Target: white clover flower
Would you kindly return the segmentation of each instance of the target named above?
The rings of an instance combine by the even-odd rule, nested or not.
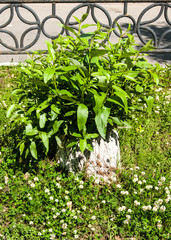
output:
[[[32,200],[32,197],[29,197],[29,200]]]
[[[75,179],[75,181],[79,181],[78,175]]]
[[[156,212],[157,211],[159,207],[156,205],[154,207],[153,205],[152,211]]]
[[[137,165],[135,168],[135,169],[139,170],[140,169]]]
[[[79,188],[82,189],[85,187],[83,185],[79,185]]]
[[[122,187],[120,186],[122,185],[118,184],[115,186],[120,189]]]
[[[38,232],[38,236],[41,236],[43,234],[40,232]]]
[[[78,235],[74,235],[74,238],[77,239],[80,237]]]
[[[141,175],[144,176],[145,174],[144,170],[142,173],[141,171]]]
[[[144,189],[140,189],[140,195],[143,191],[144,193]]]
[[[82,209],[85,210],[86,210],[86,206],[82,206]]]
[[[51,232],[52,234],[53,230],[52,227],[51,229],[50,227],[49,232]]]
[[[133,168],[130,168],[131,171],[133,171]]]
[[[96,231],[95,230],[94,226],[93,228],[91,228],[92,231]]]
[[[66,201],[68,199],[70,198],[67,196],[65,196]]]
[[[142,180],[143,183],[147,183],[146,182],[145,178],[144,180]]]
[[[133,193],[137,195],[137,191],[133,191],[135,192]]]
[[[96,183],[94,184],[99,184],[100,182],[99,178],[96,178],[94,182]]]
[[[162,225],[159,221],[157,224],[157,228],[160,229],[162,228]]]
[[[163,213],[166,209],[166,207],[162,205],[160,208],[160,209]]]
[[[126,217],[129,221],[131,218],[131,216],[130,215],[126,215]]]
[[[81,180],[79,183],[80,185],[84,184],[84,181]]]
[[[136,183],[138,180],[138,178],[133,178],[133,183]]]
[[[141,186],[142,182],[143,181],[138,181],[138,185],[139,183]]]
[[[158,181],[158,186],[162,186],[163,184],[163,182],[162,181]]]
[[[8,184],[9,178],[6,176],[4,176],[5,182],[5,184]]]
[[[55,234],[51,234],[50,236],[51,238],[49,239],[53,239],[57,236]]]
[[[57,211],[56,216],[59,216],[61,214],[58,212]]]
[[[61,188],[61,185],[58,183],[56,183],[56,186],[59,188]]]
[[[135,207],[136,206],[139,206],[140,204],[141,203],[136,200],[134,202]]]
[[[54,201],[58,203],[60,201],[58,199],[54,199],[56,200]]]
[[[148,190],[152,189],[154,187],[151,185],[147,185],[146,188]]]
[[[130,209],[128,209],[128,213],[131,213],[133,211]]]
[[[166,204],[167,202],[168,204],[171,199],[171,196],[170,195],[166,197],[168,198],[165,199]]]
[[[142,206],[143,211],[147,211],[148,210],[147,206]]]
[[[163,201],[162,199],[158,199],[157,203],[160,205],[164,202]]]
[[[64,222],[63,218],[61,221],[60,219],[60,223],[64,223]]]
[[[91,219],[94,220],[96,219],[96,216],[92,216]]]
[[[126,207],[124,206],[120,207],[119,206],[118,211],[125,211],[126,209]]]
[[[63,223],[62,228],[65,229],[66,229],[68,225],[66,224],[68,223]]]
[[[73,216],[74,219],[78,219],[77,218],[76,214],[75,216]]]
[[[52,201],[54,199],[53,196],[51,196],[48,198]]]
[[[62,178],[58,176],[56,179],[58,181],[62,180],[60,179]]]
[[[46,188],[45,191],[45,193],[49,193],[50,192],[49,189]]]
[[[34,185],[36,184],[32,183],[29,185],[33,188],[36,186]]]
[[[87,226],[90,228],[93,226],[90,224]]]
[[[165,182],[166,179],[163,175],[160,179],[161,182]]]
[[[33,221],[30,221],[29,224],[32,225],[34,224]]]
[[[53,215],[53,218],[56,219],[58,217],[55,215]]]
[[[156,185],[155,190],[159,190],[159,186],[158,188]]]
[[[73,233],[76,234],[77,232],[77,230],[74,230]]]
[[[101,202],[104,204],[107,202],[104,200]]]
[[[69,190],[68,192],[66,189],[65,194],[69,194]]]
[[[127,219],[122,222],[125,224],[129,224],[129,220]]]
[[[66,209],[62,209],[61,212],[66,212]]]
[[[147,208],[147,210],[151,210],[152,209],[151,205],[148,205]]]
[[[35,177],[33,180],[36,182],[37,181],[39,181],[38,177]]]

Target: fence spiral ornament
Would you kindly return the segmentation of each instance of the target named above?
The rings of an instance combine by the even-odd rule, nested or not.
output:
[[[12,5],[8,5],[0,10],[0,15],[5,11],[8,9],[10,9],[10,14],[9,18],[6,22],[6,23],[0,26],[0,33],[4,33],[10,36],[11,36],[14,41],[14,46],[7,45],[7,43],[6,43],[0,39],[0,43],[5,47],[13,51],[23,51],[32,47],[38,40],[40,36],[41,30],[40,25],[40,21],[37,14],[29,7],[25,5],[17,4],[10,4]],[[19,20],[20,20],[27,25],[32,26],[28,28],[22,33],[22,34],[19,41],[16,37],[12,32],[8,30],[4,30],[3,28],[7,26],[12,22],[14,15],[14,11],[15,11]],[[31,43],[25,46],[24,45],[24,40],[26,35],[30,32],[36,30],[37,32],[36,37],[33,39]],[[21,9],[24,9],[31,13],[35,20],[36,21],[29,21],[23,17],[21,13]]]
[[[144,44],[146,44],[147,41],[145,36],[150,35],[150,39],[152,39],[155,47],[160,48],[162,49],[171,47],[171,42],[169,43],[168,43],[171,38],[171,22],[169,19],[169,15],[168,13],[169,7],[171,11],[171,5],[169,4],[161,3],[157,3],[149,6],[142,11],[137,21],[137,34],[139,38],[142,42]],[[163,14],[165,19],[167,27],[169,28],[166,30],[161,34],[158,33],[158,29],[155,24],[155,23]],[[147,20],[144,21],[143,18],[148,11],[149,11],[155,8],[155,7],[159,7],[159,11],[157,15],[153,19]],[[148,26],[149,24],[153,24],[152,27]],[[143,32],[147,32],[147,34],[143,34]],[[165,41],[163,40],[166,39]]]

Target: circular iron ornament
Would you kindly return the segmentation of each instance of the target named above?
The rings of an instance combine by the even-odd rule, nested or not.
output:
[[[117,23],[119,19],[123,18],[127,18],[131,19],[132,23],[133,23],[131,28],[129,32],[132,34],[136,31],[136,23],[135,19],[131,16],[130,15],[126,15],[122,14],[123,15],[119,15],[118,18],[117,16],[113,22],[112,28],[114,28],[113,32],[119,37],[121,37],[120,32],[119,34],[115,28],[116,24],[116,21]],[[127,36],[123,36],[123,38],[127,38]]]
[[[26,29],[22,34],[20,40],[20,44],[14,33],[4,29],[5,30],[0,30],[0,32],[10,35],[13,39],[15,44],[15,47],[13,47],[9,45],[0,39],[0,43],[5,47],[13,51],[23,51],[30,48],[31,47],[37,42],[40,36],[41,30],[40,25],[40,21],[36,13],[30,7],[20,4],[12,4],[5,7],[3,8],[0,13],[1,15],[1,13],[9,8],[11,9],[11,13],[8,21],[0,27],[3,28],[7,26],[8,24],[12,22],[14,14],[14,8],[15,10],[17,15],[20,20],[24,23],[28,25],[36,25],[36,26]],[[24,42],[25,36],[28,34],[26,33],[37,30],[37,33],[35,37],[29,45],[24,46]],[[20,8],[23,9],[21,8],[25,9],[32,14],[35,20],[36,21],[29,21],[22,17],[22,16],[20,13]]]
[[[10,24],[14,16],[14,11],[12,5],[8,5],[6,6],[1,9],[0,10],[0,14],[4,12],[5,10],[10,9],[10,14],[9,18],[6,23],[5,23],[1,25],[0,24],[0,28],[4,28],[5,27],[9,24]]]
[[[70,22],[70,19],[75,12],[79,9],[82,8],[87,7],[86,14],[87,12],[87,18],[91,11],[91,16],[95,23],[99,22],[102,27],[109,29],[112,27],[112,20],[108,12],[101,6],[97,4],[85,3],[83,4],[81,4],[71,10],[66,19],[65,24],[67,26],[72,26],[73,29],[78,30],[78,28],[73,25],[78,25],[78,22]],[[95,10],[96,8],[101,10],[105,15],[107,17],[108,23],[109,24],[104,24],[97,20],[97,19],[95,15]],[[70,35],[69,31],[67,29],[65,30],[67,35]],[[82,34],[85,32],[81,31]]]
[[[168,44],[162,45],[162,41],[167,34],[170,33],[171,33],[171,30],[169,26],[168,25],[168,30],[167,30],[161,34],[159,38],[157,36],[156,32],[149,26],[144,26],[153,23],[159,19],[162,15],[164,12],[164,16],[167,24],[171,26],[171,21],[169,20],[168,13],[168,7],[171,7],[171,5],[170,5],[166,3],[154,3],[156,4],[152,4],[144,9],[139,16],[138,20],[137,21],[137,34],[142,43],[145,44],[149,41],[147,40],[145,40],[142,34],[142,31],[140,30],[144,30],[148,32],[152,37],[153,43],[155,47],[162,49],[169,48],[171,45],[171,44]],[[157,6],[161,7],[159,12],[157,16],[154,18],[150,20],[146,21],[142,21],[143,16],[150,10],[154,8],[155,7],[159,7]]]
[[[56,35],[53,36],[48,34],[45,30],[45,23],[50,19],[55,19],[59,20],[61,24],[64,24],[64,21],[58,16],[54,15],[50,15],[48,16],[43,19],[41,27],[42,29],[43,34],[47,37],[53,40],[57,38],[58,36],[63,34],[64,33],[64,29],[62,26],[62,29],[60,33]]]

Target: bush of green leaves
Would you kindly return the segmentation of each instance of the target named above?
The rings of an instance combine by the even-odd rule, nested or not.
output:
[[[47,41],[48,54],[44,54],[37,52],[33,54],[32,58],[27,60],[18,70],[17,82],[18,86],[12,93],[19,96],[19,102],[10,106],[7,112],[7,117],[11,117],[11,120],[17,128],[20,135],[18,142],[18,147],[22,158],[33,158],[37,159],[40,154],[54,156],[57,148],[70,147],[78,146],[83,153],[87,149],[91,151],[91,140],[99,136],[105,138],[107,130],[112,130],[116,125],[123,125],[128,124],[127,120],[131,114],[132,110],[140,110],[139,106],[135,103],[135,99],[142,98],[142,104],[146,103],[149,113],[152,107],[153,98],[150,94],[150,90],[153,85],[158,83],[158,68],[149,63],[140,53],[148,50],[152,48],[150,42],[139,50],[134,49],[134,40],[133,36],[127,33],[127,38],[122,39],[123,33],[117,44],[112,44],[109,40],[110,30],[105,32],[97,22],[97,30],[86,34],[81,34],[84,28],[91,26],[89,24],[82,24],[87,15],[84,15],[81,20],[77,19],[79,26],[78,32],[69,27],[65,26],[74,36],[60,36],[52,43]]]

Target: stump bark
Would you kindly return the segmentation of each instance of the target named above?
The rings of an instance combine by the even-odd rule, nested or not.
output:
[[[104,178],[102,179],[107,180],[111,177],[113,170],[120,167],[120,156],[119,137],[118,132],[114,130],[113,130],[109,132],[108,132],[105,140],[101,137],[92,140],[91,145],[92,143],[93,150],[92,152],[86,151],[85,150],[84,154],[77,148],[74,152],[72,148],[68,149],[67,148],[59,149],[57,153],[57,161],[60,165],[60,166],[66,170],[74,172],[85,170],[86,172],[89,176],[93,176],[96,178]]]

